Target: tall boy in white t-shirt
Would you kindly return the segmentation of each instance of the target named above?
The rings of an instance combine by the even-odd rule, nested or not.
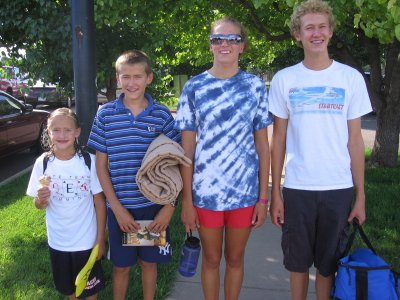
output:
[[[371,111],[371,106],[365,83],[361,74],[354,69],[331,59],[328,53],[328,44],[333,34],[335,23],[331,9],[326,2],[315,0],[304,1],[294,12],[291,21],[291,33],[304,50],[304,60],[298,64],[279,71],[272,80],[270,94],[270,110],[275,116],[272,143],[272,190],[271,215],[273,223],[282,228],[282,244],[285,268],[290,271],[290,279],[292,299],[307,299],[309,268],[314,264],[317,270],[316,283],[317,299],[330,299],[330,294],[336,269],[336,263],[343,250],[338,246],[347,226],[354,218],[358,218],[361,224],[365,221],[364,164],[364,145],[361,133],[361,116]],[[284,187],[281,195],[280,182],[285,158],[286,153],[286,167]]]

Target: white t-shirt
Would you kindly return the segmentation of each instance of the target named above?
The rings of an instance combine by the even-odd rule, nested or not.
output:
[[[93,194],[101,193],[102,189],[96,174],[95,160],[95,156],[91,154],[91,167],[90,171],[86,165],[83,157],[76,155],[69,160],[60,160],[54,157],[49,158],[45,174],[52,177],[50,186],[51,194],[48,207],[46,209],[46,223],[49,246],[54,249],[62,251],[79,251],[91,249],[96,241],[97,233],[97,227],[96,216],[93,199]],[[39,179],[43,174],[43,163],[44,153],[35,162],[27,189],[27,194],[33,197],[37,196],[37,191],[39,184]]]
[[[348,120],[356,119],[368,113],[372,110],[364,79],[358,71],[346,65],[334,61],[328,68],[318,71],[307,69],[302,63],[283,69],[276,74],[271,82],[270,97],[270,111],[277,117],[288,120],[286,147],[286,166],[284,186],[288,188],[307,190],[328,190],[348,188],[353,186],[350,155],[347,147],[348,141]]]

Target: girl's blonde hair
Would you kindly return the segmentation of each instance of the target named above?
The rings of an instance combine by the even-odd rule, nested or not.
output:
[[[216,27],[221,24],[224,23],[230,23],[239,28],[240,30],[240,36],[241,36],[244,47],[243,50],[244,51],[247,49],[248,45],[248,37],[246,28],[238,21],[237,20],[233,18],[228,16],[224,16],[223,18],[217,20],[212,23],[211,28],[210,34],[213,34]]]
[[[307,0],[299,5],[294,11],[291,17],[290,31],[293,37],[300,32],[301,24],[301,18],[307,14],[325,14],[328,16],[329,26],[332,32],[334,31],[336,25],[335,18],[333,14],[332,9],[327,2],[320,0]]]
[[[76,113],[71,110],[72,109],[66,108],[58,108],[52,112],[48,118],[47,123],[47,129],[49,130],[52,123],[55,117],[60,116],[64,116],[70,118],[73,122],[76,128],[80,128],[79,122]],[[79,144],[78,139],[75,139],[74,144],[75,153],[78,153],[80,157],[83,150],[82,148]],[[48,151],[47,156],[55,156],[54,151],[54,147],[53,143],[51,143],[49,153]]]

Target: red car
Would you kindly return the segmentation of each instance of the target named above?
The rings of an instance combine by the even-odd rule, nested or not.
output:
[[[19,99],[23,100],[26,96],[28,89],[27,82],[20,76],[22,76],[17,67],[9,66],[2,66],[0,69],[0,91],[4,91],[13,96]]]
[[[47,119],[49,115],[49,112],[41,110],[34,110],[32,106],[28,104],[24,104],[15,98],[4,92],[0,91],[0,157],[8,155],[29,148],[38,152],[38,153],[49,150],[50,141],[46,129]]]

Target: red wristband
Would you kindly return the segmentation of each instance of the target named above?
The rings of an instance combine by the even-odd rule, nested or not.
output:
[[[269,204],[268,203],[268,198],[259,198],[258,203],[265,205]]]

